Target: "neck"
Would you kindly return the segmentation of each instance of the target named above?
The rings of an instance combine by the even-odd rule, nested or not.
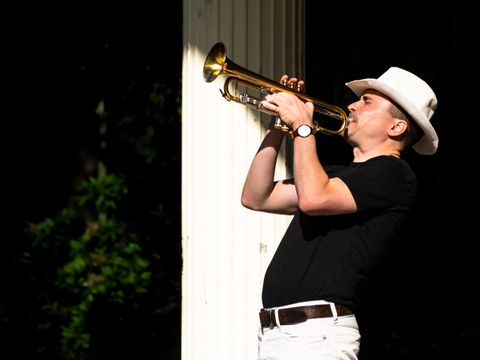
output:
[[[367,151],[362,151],[360,148],[356,147],[353,150],[354,162],[363,162],[375,157],[382,156],[392,156],[397,158],[401,158],[401,152],[395,149],[374,149]]]

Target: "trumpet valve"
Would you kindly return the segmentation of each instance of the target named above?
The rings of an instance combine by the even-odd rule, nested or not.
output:
[[[284,124],[280,118],[281,117],[276,117],[274,120],[274,128],[278,130],[280,130],[284,132],[291,132],[290,126],[289,128],[286,124]]]

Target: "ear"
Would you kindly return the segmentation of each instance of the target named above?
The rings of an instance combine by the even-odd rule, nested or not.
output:
[[[406,121],[401,119],[397,119],[395,118],[393,123],[391,127],[388,130],[388,132],[389,136],[393,137],[397,137],[407,131],[408,125]]]

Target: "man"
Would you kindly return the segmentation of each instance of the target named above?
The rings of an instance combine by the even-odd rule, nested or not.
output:
[[[292,130],[294,151],[293,158],[293,178],[274,182],[275,165],[280,146],[286,133],[271,126],[254,158],[246,178],[242,194],[242,205],[250,209],[274,213],[295,215],[281,242],[265,274],[262,296],[264,309],[260,310],[259,359],[358,359],[360,335],[355,313],[361,302],[362,287],[372,274],[387,257],[414,204],[417,187],[415,175],[409,165],[400,157],[410,146],[419,154],[430,155],[437,151],[438,137],[430,122],[437,105],[436,96],[428,84],[414,74],[397,67],[391,67],[377,79],[356,80],[345,84],[360,98],[348,106],[348,124],[343,136],[353,149],[353,161],[345,166],[324,166],[318,156],[313,118],[313,105],[287,93],[281,92],[268,95],[262,105],[265,109],[275,112],[284,124]],[[293,85],[303,86],[303,82],[283,76],[281,80]]]

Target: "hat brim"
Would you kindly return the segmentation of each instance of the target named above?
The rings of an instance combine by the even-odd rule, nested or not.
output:
[[[389,97],[399,105],[402,109],[408,113],[423,131],[424,133],[423,137],[412,147],[417,153],[425,155],[431,155],[435,153],[438,147],[438,137],[434,129],[429,120],[425,116],[414,104],[388,85],[376,79],[371,79],[355,80],[345,84],[358,96],[360,96],[368,89],[374,89],[381,92]]]

